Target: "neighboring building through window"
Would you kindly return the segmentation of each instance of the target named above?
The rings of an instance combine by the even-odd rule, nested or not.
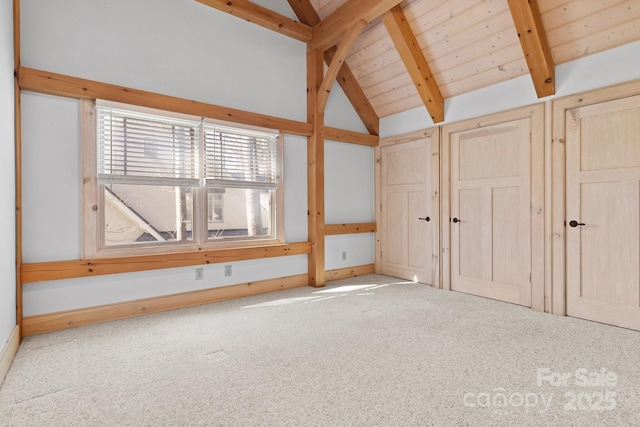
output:
[[[277,239],[278,219],[277,193],[281,190],[281,139],[276,132],[244,128],[217,123],[207,119],[141,109],[99,104],[95,109],[96,124],[94,141],[84,141],[94,147],[85,147],[85,152],[95,153],[95,160],[85,159],[85,176],[95,175],[96,188],[85,188],[85,197],[95,195],[95,221],[84,221],[94,225],[96,253],[103,249],[116,248],[120,249],[180,245],[263,240],[268,241]],[[85,233],[93,232],[85,227]]]

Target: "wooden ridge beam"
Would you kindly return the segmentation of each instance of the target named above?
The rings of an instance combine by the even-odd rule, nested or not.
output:
[[[411,77],[418,92],[434,123],[438,123],[444,121],[444,99],[430,69],[421,49],[400,5],[394,7],[382,17],[383,22]]]
[[[369,133],[373,135],[379,135],[379,117],[348,66],[345,61],[341,66],[336,79]],[[322,21],[309,0],[287,0],[300,22],[311,26],[315,26]],[[324,59],[327,64],[330,64],[338,48],[334,46],[324,52]]]
[[[123,273],[209,264],[276,257],[306,254],[310,253],[310,244],[306,242],[298,243],[203,251],[180,253],[150,255],[130,257],[60,261],[22,264],[21,270],[23,283],[31,283],[36,282]]]
[[[338,43],[343,37],[344,33],[360,20],[363,20],[368,23],[381,16],[393,7],[401,3],[403,0],[349,0],[341,6],[325,19],[313,27],[312,38],[308,45],[308,50],[317,49],[325,51]]]
[[[551,53],[539,10],[537,0],[508,0],[508,4],[529,70],[538,98],[549,96],[555,94],[555,66],[552,58]]]
[[[318,90],[317,109],[320,111],[324,111],[332,87],[335,82],[338,73],[344,62],[349,51],[364,28],[367,23],[363,20],[359,20],[352,25],[348,30],[344,32],[344,36],[340,41],[338,47],[320,86]]]
[[[301,23],[247,0],[196,0],[198,2],[224,12],[282,34],[306,43],[310,41],[312,36],[312,28],[308,25]]]

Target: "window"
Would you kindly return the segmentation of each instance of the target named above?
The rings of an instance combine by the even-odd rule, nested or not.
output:
[[[281,164],[281,139],[277,133],[269,130],[232,126],[207,119],[99,102],[97,106],[87,100],[85,107],[84,134],[85,154],[83,195],[91,209],[84,214],[91,217],[85,220],[85,256],[133,249],[153,252],[160,248],[174,247],[178,250],[190,250],[208,245],[274,242],[282,235],[278,192],[282,193]],[[93,124],[88,119],[95,113]]]

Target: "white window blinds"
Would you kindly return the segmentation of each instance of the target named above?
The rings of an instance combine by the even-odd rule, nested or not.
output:
[[[96,107],[97,115],[97,137],[98,177],[103,182],[196,187],[204,183],[207,187],[224,188],[234,187],[239,188],[276,189],[278,185],[278,149],[277,134],[237,128],[208,123],[203,119],[197,121],[130,111],[104,106]]]
[[[151,185],[182,186],[199,186],[198,157],[199,122],[120,110],[106,107],[97,107],[98,179],[115,183],[135,183]]]
[[[205,175],[207,186],[212,187],[227,187],[265,189],[276,189],[278,184],[277,153],[277,135],[209,124],[205,124],[204,131],[205,151],[206,155],[205,164]]]

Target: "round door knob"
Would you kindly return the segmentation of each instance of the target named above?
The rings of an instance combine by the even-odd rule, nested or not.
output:
[[[453,223],[457,223],[461,221],[459,219],[454,217],[452,220]]]
[[[582,226],[587,224],[581,223],[579,223],[579,222],[575,220],[571,220],[569,223],[570,226],[574,228],[578,226]]]
[[[428,222],[430,221],[430,217],[428,216],[423,218],[419,218],[417,219],[422,220]]]

